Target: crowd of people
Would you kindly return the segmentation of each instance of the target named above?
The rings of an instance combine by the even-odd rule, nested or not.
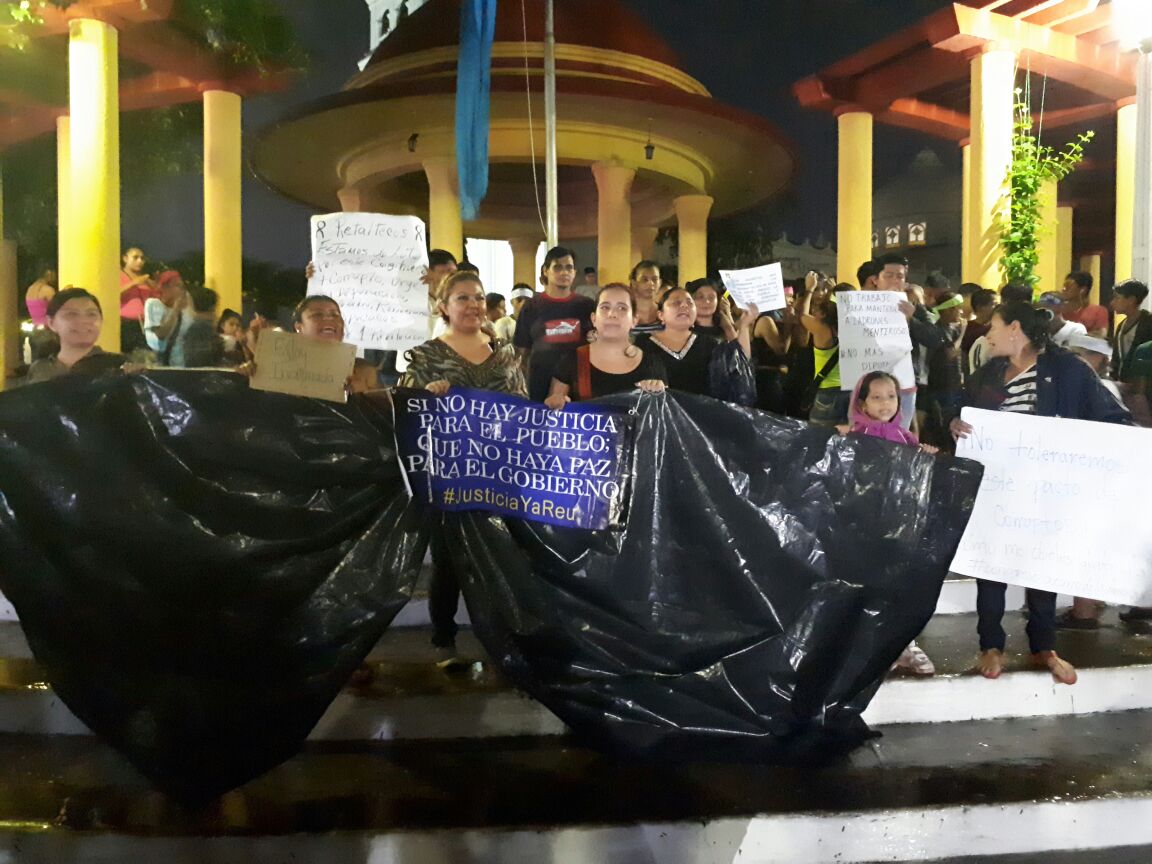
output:
[[[930,273],[922,286],[908,283],[908,261],[894,253],[861,264],[855,285],[837,282],[815,271],[787,284],[784,309],[738,308],[719,280],[697,279],[681,286],[667,281],[657,261],[639,261],[626,282],[598,285],[594,268],[580,270],[573,250],[555,246],[545,255],[538,286],[515,284],[507,295],[486,290],[480,272],[443,250],[431,250],[424,280],[428,295],[429,339],[398,358],[395,352],[366,352],[348,381],[350,393],[398,385],[442,394],[452,387],[473,387],[522,396],[561,412],[568,403],[629,391],[656,393],[668,388],[801,418],[839,433],[872,436],[932,452],[949,451],[972,430],[959,416],[964,407],[1119,423],[1152,424],[1152,314],[1143,309],[1149,287],[1132,279],[1114,286],[1109,309],[1090,302],[1092,275],[1070,272],[1061,290],[1034,295],[1031,285],[1007,285],[997,290],[968,283],[954,289],[942,273]],[[268,322],[256,315],[246,325],[238,310],[219,310],[215,291],[186,283],[175,270],[150,275],[141,249],[125,250],[121,280],[121,356],[104,357],[97,343],[104,313],[96,296],[78,287],[59,289],[50,270],[27,290],[26,305],[39,334],[25,381],[32,383],[87,369],[108,370],[128,360],[134,365],[252,370],[253,346]],[[915,384],[881,370],[847,382],[841,376],[837,295],[856,290],[896,292],[908,331]],[[1098,626],[1100,604],[1082,597],[1058,619],[1054,593],[1028,589],[1028,638],[1033,659],[1063,683],[1075,683],[1076,671],[1054,651],[1057,628],[1090,629]],[[1004,584],[978,580],[979,671],[990,679],[1000,676],[1004,647]],[[430,603],[435,645],[452,651],[459,591],[450,556],[434,543]],[[292,327],[304,337],[337,342],[344,340],[344,318],[335,299],[312,294],[294,310]],[[897,662],[915,675],[934,674],[932,660],[913,642]],[[1134,608],[1122,614],[1126,619],[1152,619],[1152,610]]]

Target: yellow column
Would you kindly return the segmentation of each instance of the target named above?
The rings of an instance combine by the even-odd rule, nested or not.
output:
[[[1062,285],[1063,277],[1073,269],[1074,207],[1060,206],[1057,210],[1056,261],[1058,284],[1057,291]]]
[[[119,293],[120,193],[117,30],[105,23],[90,19],[75,19],[70,22],[69,68],[71,135],[72,244],[73,284],[88,289],[100,299],[104,315],[100,346],[106,350],[120,351]]]
[[[535,290],[540,287],[539,274],[536,268],[536,257],[541,241],[540,237],[518,237],[509,240],[513,256],[513,277],[515,282],[528,284]]]
[[[969,233],[969,257],[972,281],[986,288],[998,289],[1002,282],[999,262],[1001,255],[999,244],[1000,222],[1007,216],[1006,180],[1011,163],[1014,87],[1016,60],[1014,52],[994,47],[971,60],[971,219]]]
[[[632,231],[632,243],[631,258],[633,266],[641,260],[651,260],[655,253],[655,245],[659,229],[654,227],[634,227]]]
[[[1058,273],[1058,262],[1057,185],[1054,180],[1046,180],[1041,186],[1038,201],[1040,207],[1041,225],[1037,247],[1038,259],[1035,272],[1039,280],[1036,285],[1036,290],[1040,292],[1058,290],[1066,271]]]
[[[227,309],[242,312],[242,206],[241,193],[242,163],[241,126],[242,100],[238,94],[219,90],[208,90],[203,95],[204,123],[204,179],[205,285],[219,293],[218,312]]]
[[[1134,99],[1118,102],[1117,121],[1115,257],[1115,281],[1118,283],[1132,277],[1136,167],[1137,106]]]
[[[61,288],[74,283],[74,240],[71,233],[73,217],[72,207],[71,178],[70,118],[66,116],[57,118],[57,199],[58,221],[58,255],[57,262],[58,284]]]
[[[17,246],[15,241],[4,239],[0,230],[0,342],[2,346],[0,353],[0,390],[5,389],[8,376],[20,362],[21,331],[18,313],[19,295],[17,264]]]
[[[971,148],[969,139],[964,139],[960,144],[962,159],[962,195],[961,240],[961,278],[963,282],[972,282],[974,276],[970,253],[972,183],[971,164]]]
[[[871,113],[855,110],[846,110],[837,116],[839,145],[838,168],[837,277],[838,281],[856,285],[856,273],[860,265],[873,257],[872,243],[873,189],[873,119]]]
[[[685,285],[689,281],[707,276],[707,219],[713,205],[713,198],[706,195],[685,195],[674,199],[673,203],[678,222],[679,268],[678,278],[680,285]]]
[[[460,261],[464,257],[464,235],[458,188],[458,179],[455,161],[446,159],[427,160],[423,165],[429,186],[429,222],[428,227],[430,248],[443,249],[452,253]]]
[[[1091,274],[1093,278],[1093,288],[1090,297],[1094,297],[1093,302],[1098,302],[1101,276],[1101,254],[1081,255],[1077,269],[1084,272]]]
[[[598,272],[600,283],[627,282],[632,265],[631,220],[630,190],[635,176],[635,170],[616,164],[600,162],[591,165],[598,192]]]

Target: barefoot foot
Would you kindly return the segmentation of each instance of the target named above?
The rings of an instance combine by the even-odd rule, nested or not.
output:
[[[996,649],[989,649],[982,652],[977,663],[977,669],[982,676],[989,679],[995,679],[999,677],[1002,671],[1002,654],[1000,650]]]
[[[1032,654],[1032,660],[1035,665],[1049,669],[1055,682],[1071,685],[1076,684],[1078,677],[1075,668],[1069,663],[1061,658],[1053,651],[1044,651]]]

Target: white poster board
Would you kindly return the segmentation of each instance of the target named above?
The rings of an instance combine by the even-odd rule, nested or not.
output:
[[[951,569],[964,575],[1116,603],[1152,606],[1152,536],[1148,515],[1148,482],[1152,475],[1152,432],[1137,427],[964,408],[962,418],[974,427],[974,434],[958,442],[957,455],[984,463],[985,473],[975,507]]]
[[[427,268],[426,233],[424,223],[416,217],[363,213],[335,213],[311,217],[312,259],[315,272],[308,285],[308,295],[320,294],[330,296],[340,305],[346,324],[345,340],[361,349],[405,350],[429,339],[427,289],[421,280]]]
[[[912,360],[912,345],[906,317],[898,308],[900,301],[907,300],[903,292],[877,291],[845,291],[836,293],[841,387],[850,392],[863,375],[873,371],[885,371],[895,376],[903,389],[915,387],[916,383]]]
[[[779,262],[752,268],[733,271],[719,270],[722,281],[738,307],[745,308],[754,303],[760,312],[776,310],[785,308],[786,304],[781,264]]]

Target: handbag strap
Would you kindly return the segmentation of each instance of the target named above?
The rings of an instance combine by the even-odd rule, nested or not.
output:
[[[577,378],[576,387],[578,399],[582,401],[591,398],[591,375],[590,346],[583,345],[576,349],[577,371]]]
[[[816,389],[819,389],[820,385],[827,376],[838,364],[839,351],[838,346],[827,359],[813,379]]]

